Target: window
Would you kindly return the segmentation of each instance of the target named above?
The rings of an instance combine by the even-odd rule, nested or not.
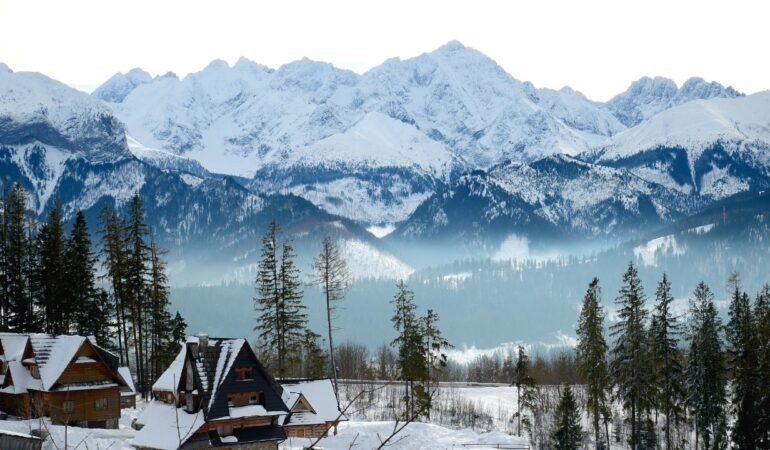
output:
[[[250,405],[254,405],[258,404],[258,399],[257,395],[251,395],[249,399],[249,403]]]
[[[219,436],[227,436],[232,435],[232,426],[228,424],[229,425],[218,425],[217,428],[217,432]]]
[[[75,402],[71,400],[66,400],[62,402],[62,412],[66,413],[70,413],[74,412],[74,408]]]
[[[103,410],[107,409],[108,405],[108,399],[106,398],[101,398],[96,400],[95,405],[96,410]]]
[[[228,406],[231,407],[233,407],[235,403],[234,398],[232,395],[227,395]]]
[[[250,368],[236,368],[237,377],[237,380],[241,381],[252,380],[252,369]]]

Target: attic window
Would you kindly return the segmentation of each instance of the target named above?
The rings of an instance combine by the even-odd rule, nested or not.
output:
[[[252,369],[247,367],[245,368],[236,368],[235,370],[237,374],[237,380],[240,381],[252,380]]]

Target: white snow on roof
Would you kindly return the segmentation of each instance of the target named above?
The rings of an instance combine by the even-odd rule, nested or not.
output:
[[[184,368],[184,364],[187,352],[187,347],[182,345],[182,348],[174,360],[153,385],[152,388],[153,391],[160,391],[175,392],[181,378]]]
[[[87,363],[96,363],[97,361],[93,358],[86,356],[79,356],[75,362],[76,363],[80,364]]]
[[[214,383],[211,390],[211,395],[209,401],[209,408],[211,408],[216,397],[217,390],[228,373],[229,373],[236,358],[241,349],[246,342],[244,339],[226,339],[220,341],[221,347],[215,373]],[[209,346],[213,344],[210,340]]]
[[[288,414],[284,411],[269,411],[262,405],[246,405],[248,406],[230,407],[229,410],[229,415],[211,420],[212,421],[219,421],[240,418],[264,416],[278,416]]]
[[[136,390],[133,378],[128,367],[118,367],[118,373],[123,380],[131,391],[132,393],[136,394]]]
[[[28,389],[42,390],[42,384],[41,380],[33,378],[31,374],[27,368],[23,366],[21,362],[14,360],[8,362],[8,369],[11,376],[12,385],[1,390],[4,392],[14,394],[28,393]]]
[[[77,352],[86,340],[84,336],[79,336],[32,334],[30,338],[37,362],[43,386],[45,390],[50,390],[72,360]]]
[[[5,359],[7,361],[20,359],[23,355],[28,339],[27,335],[12,333],[0,333],[0,343],[2,343]]]
[[[144,447],[161,450],[174,450],[178,448],[185,442],[203,425],[204,421],[201,410],[194,414],[187,413],[184,408],[175,408],[174,406],[157,401],[152,401],[137,418],[137,423],[144,424],[143,428],[138,432],[132,442],[133,447]]]
[[[294,407],[301,393],[316,413],[310,412],[304,412],[292,413],[287,425],[302,424],[316,424],[335,421],[340,416],[340,412],[332,383],[330,379],[320,379],[286,383],[281,383],[285,392],[283,396],[285,402],[290,409]],[[344,414],[339,420],[347,420]]]

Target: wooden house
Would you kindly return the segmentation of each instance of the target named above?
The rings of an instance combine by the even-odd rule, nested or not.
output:
[[[281,423],[290,412],[282,399],[282,389],[265,370],[248,344],[244,339],[211,338],[202,336],[190,338],[170,366],[152,387],[154,399],[136,420],[135,425],[139,430],[132,443],[135,448],[157,450],[214,448],[245,450],[278,449],[278,443],[287,438]]]
[[[110,353],[100,348],[87,337],[62,335],[0,333],[0,374],[0,407],[4,412],[25,418],[49,416],[54,424],[67,424],[93,428],[117,428],[120,415],[120,393],[128,384],[118,373]]]
[[[284,402],[289,407],[290,413],[285,419],[283,425],[287,436],[291,438],[316,438],[326,435],[332,427],[336,436],[337,425],[342,421],[348,421],[347,417],[341,413],[331,379],[303,379],[301,380],[281,380]]]

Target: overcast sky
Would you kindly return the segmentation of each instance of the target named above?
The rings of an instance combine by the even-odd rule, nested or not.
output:
[[[314,0],[301,1],[89,0],[0,0],[0,60],[15,70],[36,70],[76,87],[89,91],[117,72],[140,66],[154,75],[174,70],[180,77],[203,68],[212,59],[222,59],[232,64],[241,56],[275,68],[304,56],[361,73],[391,57],[407,58],[430,51],[453,39],[487,54],[517,79],[532,81],[538,87],[559,88],[567,84],[596,100],[607,100],[643,75],[663,75],[680,83],[694,75],[728,84],[748,93],[770,88],[770,25],[770,2],[760,1],[621,1],[429,1],[425,0],[349,1]]]

